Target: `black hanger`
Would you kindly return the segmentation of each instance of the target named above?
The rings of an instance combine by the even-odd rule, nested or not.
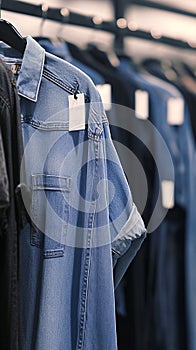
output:
[[[26,46],[26,39],[21,36],[21,35],[13,25],[9,22],[3,19],[0,19],[0,40],[18,51],[23,54]]]
[[[42,40],[47,41],[51,43],[51,39],[49,37],[43,36],[33,36],[33,39],[37,41],[38,42]]]

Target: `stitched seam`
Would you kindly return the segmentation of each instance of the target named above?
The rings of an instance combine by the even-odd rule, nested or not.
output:
[[[74,92],[74,88],[72,87],[67,86],[66,84],[60,81],[54,76],[49,72],[45,70],[44,69],[43,75],[45,78],[53,82],[60,87],[61,87],[68,92],[73,94]]]
[[[0,97],[1,101],[5,104],[8,109],[12,108],[11,107],[10,103],[9,105],[9,100],[4,97],[5,96],[0,95]]]
[[[33,127],[37,128],[38,129],[49,131],[60,129],[58,130],[69,130],[68,125],[61,123],[60,124],[56,123],[52,123],[45,125],[42,123],[38,121],[32,120],[32,118],[27,117],[23,117],[21,121],[24,123],[28,123],[29,124]]]
[[[74,94],[75,90],[75,87],[71,86],[69,86],[61,81],[50,72],[49,71],[45,69],[43,73],[43,77],[44,77],[49,80],[56,84],[58,86],[65,90],[67,92],[71,94]],[[90,102],[90,98],[88,94],[84,93],[85,97],[85,102]],[[77,93],[81,93],[83,92],[79,89],[77,89]]]
[[[86,327],[86,314],[87,310],[88,294],[88,289],[90,272],[91,260],[91,248],[87,248],[85,265],[84,270],[85,273],[87,270],[87,277],[86,274],[83,280],[82,296],[82,303],[80,321],[79,339],[77,349],[79,350],[83,350],[84,348],[85,335]],[[88,239],[88,247],[90,246],[92,237],[92,230],[94,222],[95,216],[95,206],[93,212],[90,216],[89,218]],[[94,180],[95,174],[97,174],[98,161],[98,144],[95,144],[95,164],[93,178]],[[93,197],[94,189],[94,182],[93,180],[92,189],[92,195]],[[93,200],[92,202],[93,206],[95,203]]]

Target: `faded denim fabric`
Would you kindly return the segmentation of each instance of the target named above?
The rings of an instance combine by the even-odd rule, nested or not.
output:
[[[14,52],[2,46],[1,53],[9,57],[4,58],[8,64],[22,63],[17,79],[18,92],[21,104],[23,135],[25,149],[24,156],[26,171],[21,173],[22,181],[29,190],[23,197],[32,219],[32,225],[27,225],[20,235],[21,266],[23,321],[22,350],[59,350],[63,349],[70,350],[113,350],[117,348],[116,337],[113,266],[116,272],[115,281],[119,282],[129,261],[133,258],[146,235],[145,227],[132,199],[131,193],[111,139],[109,127],[100,97],[90,78],[70,64],[48,53],[30,37],[27,37],[27,44],[22,61]],[[70,113],[68,100],[71,95],[79,98],[80,94],[84,94],[86,124],[84,129],[70,131]]]

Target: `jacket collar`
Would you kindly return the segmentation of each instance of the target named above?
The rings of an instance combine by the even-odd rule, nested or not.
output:
[[[30,100],[36,102],[37,100],[40,86],[44,67],[45,55],[45,51],[31,36],[27,36],[26,40],[27,40],[25,51],[23,55],[22,63],[20,72],[17,80],[18,94],[29,99]]]

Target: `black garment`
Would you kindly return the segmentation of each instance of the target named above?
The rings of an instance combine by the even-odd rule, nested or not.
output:
[[[19,208],[17,208],[17,199],[15,193],[16,189],[20,182],[20,165],[23,152],[22,141],[21,121],[19,103],[16,87],[16,83],[13,75],[10,69],[0,60],[0,127],[2,138],[1,146],[4,153],[5,163],[1,163],[0,172],[1,170],[0,178],[5,182],[0,184],[0,200],[6,202],[6,210],[3,215],[0,210],[0,222],[4,224],[2,228],[2,234],[0,238],[0,327],[0,350],[15,350],[20,349],[18,344],[19,340],[19,287],[18,268],[19,264],[18,249],[18,238],[20,227],[19,213]],[[5,168],[7,170],[7,174],[9,185],[9,195],[8,190]],[[1,152],[1,161],[3,156]]]
[[[150,235],[150,256],[151,274],[149,274],[148,287],[149,294],[148,297],[148,308],[146,311],[149,316],[146,325],[146,333],[143,338],[144,340],[144,349],[166,350],[167,349],[187,350],[188,348],[185,309],[185,253],[184,255],[186,237],[185,233],[186,217],[186,211],[176,204],[175,207],[169,210],[164,221],[157,231]]]
[[[4,230],[5,230],[6,220],[6,210],[8,206],[9,202],[9,194],[7,170],[5,161],[5,157],[3,144],[1,130],[0,131],[0,236],[2,235]]]
[[[183,350],[188,350],[186,327],[185,312],[184,269],[184,260],[185,228],[186,214],[183,208],[176,206],[173,209],[169,210],[164,222],[158,230],[148,235],[140,250],[127,271],[125,281],[126,313],[126,317],[117,316],[118,350],[164,350],[166,349]]]

